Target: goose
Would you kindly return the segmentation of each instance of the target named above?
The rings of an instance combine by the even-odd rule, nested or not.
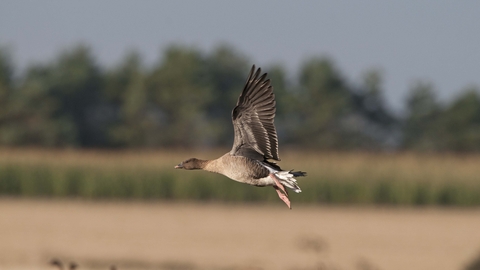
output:
[[[280,161],[278,150],[278,140],[274,122],[276,110],[275,96],[270,81],[267,77],[267,73],[261,75],[261,70],[253,65],[246,82],[243,90],[231,115],[234,129],[234,141],[231,151],[216,159],[210,160],[205,160],[194,158],[188,159],[173,167],[177,169],[194,170],[198,169],[221,174],[235,181],[259,187],[272,186],[276,191],[280,199],[291,209],[291,204],[288,193],[285,187],[292,189],[297,193],[302,192],[295,177],[306,176],[306,172],[289,170],[283,170],[272,160]]]

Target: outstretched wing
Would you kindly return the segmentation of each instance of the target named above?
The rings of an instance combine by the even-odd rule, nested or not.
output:
[[[255,64],[251,70],[244,88],[232,113],[232,118],[235,134],[233,146],[230,155],[243,156],[262,161],[268,159],[280,160],[278,154],[278,140],[276,130],[274,124],[274,119],[276,110],[275,105],[276,105],[275,98],[272,87],[266,73],[260,76],[261,71],[259,67],[255,72]]]

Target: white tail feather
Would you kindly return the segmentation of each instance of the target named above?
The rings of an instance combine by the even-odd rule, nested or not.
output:
[[[294,177],[294,175],[290,172],[292,171],[277,171],[273,173],[278,177],[278,178],[283,185],[292,189],[297,193],[300,193],[301,191],[300,187],[298,186],[297,181]]]

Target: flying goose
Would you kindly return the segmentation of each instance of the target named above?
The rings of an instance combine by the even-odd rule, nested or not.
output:
[[[221,174],[236,181],[260,187],[273,186],[281,200],[291,209],[291,205],[286,187],[293,189],[297,193],[302,192],[294,177],[305,176],[306,172],[298,171],[284,171],[271,159],[280,161],[278,150],[278,140],[274,122],[276,102],[272,87],[266,73],[260,76],[261,70],[253,65],[243,90],[232,113],[232,118],[234,130],[234,142],[231,151],[214,160],[203,160],[195,158],[188,159],[175,166],[176,169],[184,169],[189,170],[200,169]]]

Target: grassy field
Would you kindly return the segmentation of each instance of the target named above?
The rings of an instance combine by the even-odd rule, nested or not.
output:
[[[282,203],[272,188],[257,188],[229,180],[225,177],[207,172],[176,170],[172,167],[188,157],[215,158],[225,151],[163,151],[155,152],[107,151],[44,150],[2,149],[0,153],[0,195],[12,197],[82,198],[91,199],[163,200],[241,202]],[[421,155],[409,153],[394,154],[307,152],[280,152],[282,160],[279,164],[285,169],[294,169],[308,171],[308,177],[298,179],[303,192],[299,194],[290,193],[293,206],[299,203],[345,204],[430,205],[480,206],[480,155],[426,154]]]

